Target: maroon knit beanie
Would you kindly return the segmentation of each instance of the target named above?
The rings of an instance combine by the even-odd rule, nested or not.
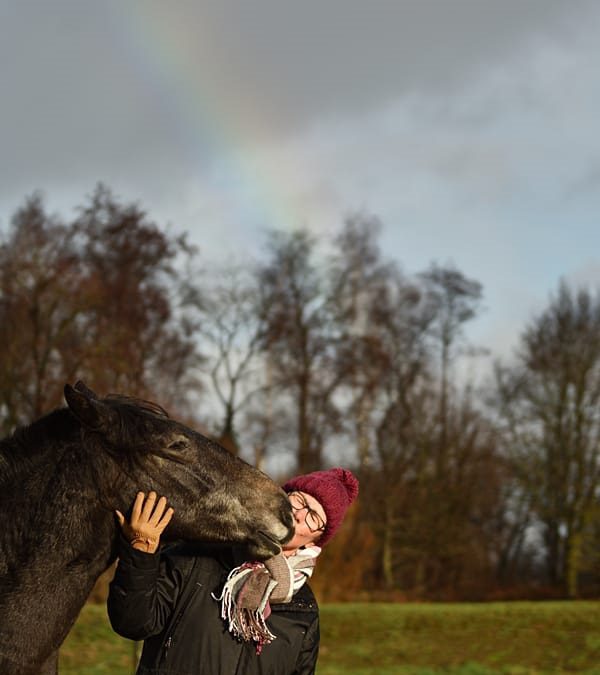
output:
[[[341,468],[333,468],[325,471],[318,471],[292,478],[285,483],[283,487],[284,491],[288,493],[295,491],[300,491],[310,495],[320,502],[325,512],[327,520],[325,529],[317,544],[323,547],[334,535],[340,526],[348,508],[357,497],[359,489],[358,479],[348,470]]]

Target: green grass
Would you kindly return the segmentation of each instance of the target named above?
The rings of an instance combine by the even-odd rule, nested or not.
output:
[[[322,609],[322,643],[319,675],[359,675],[393,673],[424,673],[444,672],[480,675],[495,673],[555,673],[563,671],[595,672],[600,674],[600,604],[594,602],[564,603],[423,604],[351,604],[325,605]]]
[[[108,620],[105,606],[101,605],[88,604],[83,609],[77,621],[59,652],[59,673],[73,675],[130,675],[134,672],[132,667],[135,644],[120,637],[113,632]]]
[[[554,602],[534,603],[509,603],[467,604],[328,604],[321,607],[321,653],[317,670],[318,675],[493,675],[502,674],[521,675],[575,672],[600,675],[600,602]],[[61,651],[60,674],[79,675],[128,675],[132,674],[133,644],[112,634],[103,606],[87,605]]]

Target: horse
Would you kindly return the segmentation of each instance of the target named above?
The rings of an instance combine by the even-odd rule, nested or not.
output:
[[[67,406],[54,411],[0,441],[0,674],[5,675],[55,675],[58,671],[58,649],[71,629],[97,578],[115,561],[120,530],[113,512],[117,509],[126,514],[138,490],[153,491],[166,496],[176,512],[164,535],[176,540],[245,543],[251,556],[261,560],[281,551],[281,545],[294,536],[291,509],[284,491],[267,476],[197,432],[172,419],[156,404],[118,395],[100,398],[79,381],[74,387],[65,384],[64,393]]]

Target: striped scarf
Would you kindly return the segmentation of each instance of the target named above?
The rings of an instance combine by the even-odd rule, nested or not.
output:
[[[281,553],[263,562],[247,562],[233,569],[228,576],[221,595],[212,597],[221,603],[221,616],[228,624],[228,629],[238,640],[255,642],[257,653],[261,652],[263,645],[271,643],[277,637],[272,634],[266,623],[271,611],[270,604],[286,603],[290,601],[293,595],[311,576],[321,548],[316,545],[302,549],[298,549],[292,556],[286,557]]]

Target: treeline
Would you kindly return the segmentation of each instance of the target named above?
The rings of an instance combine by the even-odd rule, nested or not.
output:
[[[598,506],[600,423],[600,295],[562,283],[545,308],[522,329],[517,353],[510,364],[498,363],[483,391],[458,374],[460,362],[470,356],[465,330],[481,309],[483,288],[455,267],[436,265],[410,276],[380,250],[378,219],[361,214],[348,218],[332,241],[319,240],[304,230],[266,234],[264,254],[255,262],[208,264],[183,235],[155,224],[138,204],[124,204],[101,184],[69,221],[48,212],[40,195],[27,198],[0,235],[0,426],[4,434],[62,404],[62,385],[80,378],[102,393],[117,391],[155,400],[180,418],[209,431],[227,447],[264,468],[283,455],[290,473],[319,469],[334,461],[355,468],[361,479],[361,496],[342,532],[330,546],[315,581],[321,597],[460,598],[575,596],[596,593],[600,576],[600,517]]]

